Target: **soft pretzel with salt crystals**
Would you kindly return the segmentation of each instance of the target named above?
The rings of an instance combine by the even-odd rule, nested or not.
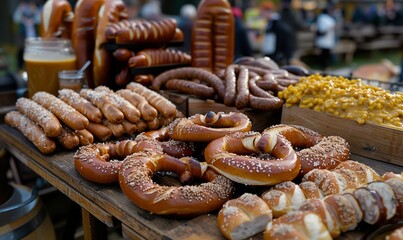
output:
[[[196,114],[188,118],[181,118],[177,119],[168,126],[168,135],[173,139],[183,141],[210,141],[224,136],[228,134],[240,132],[247,132],[251,130],[251,121],[245,114],[232,112],[233,113],[225,113],[221,112],[215,113],[211,111],[204,115],[200,114]]]
[[[278,125],[274,125],[264,131],[274,132],[283,135],[291,143],[294,148],[300,149],[297,153],[301,161],[301,169],[300,176],[302,176],[313,169],[333,169],[342,162],[349,159],[350,149],[349,144],[343,138],[336,136],[323,137],[318,133],[310,129],[301,126],[280,124]]]
[[[216,139],[209,143],[204,152],[206,162],[215,170],[232,180],[239,183],[250,185],[274,185],[281,182],[293,180],[298,174],[300,170],[300,161],[289,141],[282,135],[265,130],[262,134],[254,132],[243,133],[239,132]],[[268,160],[251,155],[256,153],[271,154],[275,159]]]
[[[193,153],[192,147],[183,142],[171,141],[167,141],[166,128],[155,131],[145,132],[137,136],[135,140],[128,140],[112,143],[101,143],[91,144],[80,147],[74,156],[75,168],[82,176],[88,180],[98,183],[106,184],[110,183],[117,182],[118,178],[118,173],[123,161],[116,160],[112,160],[112,158],[118,158],[122,159],[131,154],[137,152],[144,151],[149,148],[155,148],[173,156],[178,157],[191,156]]]
[[[231,196],[234,190],[233,183],[222,175],[218,174],[204,163],[188,157],[178,159],[163,153],[161,149],[150,149],[147,151],[142,151],[131,155],[127,157],[119,172],[119,183],[124,194],[139,207],[156,214],[166,215],[189,216],[199,215],[219,209]],[[197,179],[205,182],[198,185],[172,186],[163,186],[159,185],[152,180],[152,175],[158,171],[167,171],[176,173],[182,182],[187,182],[192,179]]]

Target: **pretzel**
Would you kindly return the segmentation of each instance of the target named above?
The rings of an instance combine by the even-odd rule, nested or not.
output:
[[[120,96],[111,90],[107,87],[103,86],[99,86],[94,89],[94,90],[98,92],[106,93],[106,94],[114,105],[124,114],[125,119],[133,123],[137,122],[140,119],[141,115],[140,111],[133,105],[125,99]]]
[[[153,91],[148,89],[140,84],[132,82],[126,86],[126,88],[137,93],[141,95],[160,113],[165,117],[170,118],[175,117],[177,113],[176,106],[171,102],[170,101],[159,94]]]
[[[122,158],[137,151],[139,151],[138,146],[136,141],[128,140],[123,141],[115,143],[104,143],[92,144],[80,147],[74,156],[74,161],[75,167],[81,176],[88,180],[96,183],[107,184],[116,182],[118,178],[118,172],[122,162],[112,158]]]
[[[96,16],[97,22],[95,29],[95,43],[93,57],[93,68],[92,68],[95,86],[105,85],[110,82],[111,72],[112,66],[111,55],[102,45],[108,41],[105,35],[105,31],[108,26],[112,24],[128,18],[128,12],[126,6],[122,0],[116,0],[112,1],[105,1],[100,8]]]
[[[300,170],[300,161],[291,145],[283,135],[268,131],[264,131],[262,134],[253,132],[245,133],[234,133],[214,140],[208,144],[204,152],[206,162],[214,169],[228,178],[236,182],[249,185],[273,185],[285,181],[293,180],[298,174]],[[275,159],[268,161],[258,157],[253,157],[249,155],[260,152],[272,155]]]
[[[188,118],[183,118],[177,119],[168,126],[168,135],[172,138],[176,140],[185,141],[210,141],[231,133],[241,132],[245,132],[250,131],[251,127],[251,122],[247,116],[241,113],[229,113],[227,114],[222,112],[216,113],[212,112],[208,112],[206,115],[196,114]]]
[[[168,132],[166,127],[163,127],[158,130],[148,131],[149,132],[144,132],[136,136],[135,140],[137,141],[152,140],[156,140],[160,142],[160,145],[164,153],[174,157],[181,158],[179,157],[192,156],[194,153],[194,147],[192,144],[183,142],[184,141],[177,141],[169,138]]]
[[[103,125],[109,128],[112,132],[113,136],[118,137],[116,138],[122,137],[125,132],[125,128],[124,127],[121,123],[113,123],[105,119],[102,122]]]
[[[44,4],[41,15],[40,32],[40,36],[43,38],[52,38],[59,37],[69,39],[71,38],[71,29],[74,16],[71,5],[70,5],[69,1],[65,0],[49,0]]]
[[[50,137],[54,137],[59,136],[62,130],[62,126],[59,121],[54,114],[53,114],[48,110],[35,102],[27,98],[21,97],[16,102],[16,106],[19,112],[25,115],[41,127],[45,131],[46,136]]]
[[[220,208],[229,199],[232,194],[234,189],[231,181],[209,168],[205,164],[191,158],[184,158],[178,159],[162,153],[162,149],[149,149],[148,151],[144,151],[132,154],[125,159],[125,163],[122,167],[119,173],[119,181],[121,189],[126,196],[139,207],[155,214],[185,216],[194,216],[210,212]],[[187,186],[161,186],[152,181],[152,176],[157,171],[167,171],[176,173],[182,182],[188,182],[189,179],[199,179],[207,182],[197,186],[185,185]]]
[[[112,135],[112,131],[107,127],[101,124],[97,123],[89,122],[89,123],[86,129],[87,130],[92,134],[99,139],[99,140],[104,141],[108,140],[111,136]]]
[[[105,143],[91,144],[80,147],[74,156],[76,170],[86,179],[93,182],[106,184],[115,182],[119,179],[117,174],[123,161],[111,160],[113,158],[120,158],[122,159],[131,154],[151,148],[156,150],[172,154],[178,157],[188,156],[193,154],[193,152],[188,145],[181,142],[174,143],[170,141],[163,142],[166,138],[165,129],[160,129],[162,130],[144,133],[137,136],[135,140],[126,140],[114,143]]]
[[[56,97],[51,94],[44,92],[37,92],[32,96],[32,100],[33,100],[49,110],[51,112],[61,121],[65,124],[72,129],[76,130],[80,130],[85,129],[89,122],[88,119],[79,112],[69,105],[63,101]]]
[[[115,93],[124,98],[128,101],[133,105],[139,109],[142,118],[146,121],[150,121],[158,117],[158,112],[154,107],[150,105],[146,99],[142,96],[128,89],[121,89]]]
[[[96,123],[100,123],[102,119],[103,115],[101,111],[90,102],[86,99],[81,96],[80,95],[80,94],[70,89],[63,89],[58,91],[59,96],[58,97],[65,102],[74,108],[89,119],[91,121]]]
[[[93,143],[94,139],[94,137],[92,133],[86,129],[82,130],[76,130],[75,133],[79,139],[80,145],[82,146],[87,145]]]
[[[116,123],[122,122],[124,118],[124,114],[113,104],[105,92],[97,92],[91,89],[83,89],[80,91],[80,95],[85,98],[91,102],[101,110],[101,111],[105,117],[107,119],[111,122]]]
[[[278,125],[272,126],[267,131],[274,131],[285,136],[287,140],[289,140],[294,147],[302,148],[297,154],[301,160],[301,171],[300,175],[302,176],[314,168],[327,169],[332,169],[342,162],[349,159],[349,145],[343,138],[335,136],[325,137],[321,137],[320,134],[309,129],[295,125],[287,125],[282,124]]]
[[[57,137],[57,139],[62,146],[67,149],[73,149],[79,146],[80,142],[80,140],[79,138],[72,130],[65,126],[63,126],[61,134]]]
[[[47,137],[42,128],[37,125],[30,119],[26,116],[22,114],[17,111],[11,111],[6,114],[4,119],[5,123],[17,129],[33,143],[38,149],[41,153],[46,154],[52,153],[56,149],[56,145],[53,139]]]

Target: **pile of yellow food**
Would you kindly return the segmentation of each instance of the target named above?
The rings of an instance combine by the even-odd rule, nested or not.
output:
[[[298,106],[302,108],[309,108],[317,111],[330,113],[337,116],[354,120],[361,124],[369,123],[403,129],[403,93],[399,92],[393,94],[386,90],[376,87],[364,84],[359,80],[350,80],[343,77],[323,76],[317,74],[306,77],[303,77],[298,84],[289,86],[288,88],[278,94],[280,98],[284,99],[287,107],[294,106]]]

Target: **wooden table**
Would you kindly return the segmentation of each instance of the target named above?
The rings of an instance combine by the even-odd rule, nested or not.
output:
[[[128,199],[121,191],[118,185],[98,185],[85,180],[80,176],[74,168],[73,159],[74,151],[68,151],[57,149],[56,153],[46,156],[42,154],[17,130],[5,125],[0,125],[0,143],[14,156],[82,207],[84,233],[85,239],[98,239],[103,236],[97,236],[97,225],[95,219],[97,219],[110,227],[121,224],[122,228],[123,236],[128,239],[223,239],[223,238],[217,227],[217,221],[216,212],[189,219],[179,219],[172,217],[154,215],[139,208]],[[373,167],[377,172],[381,174],[387,171],[401,172],[403,167],[354,156],[356,160],[363,162]],[[342,235],[339,239],[357,239],[358,236],[362,236],[370,230],[362,229]],[[255,239],[262,239],[262,233],[252,238]]]

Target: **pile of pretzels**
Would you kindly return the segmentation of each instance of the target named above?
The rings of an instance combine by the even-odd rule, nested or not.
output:
[[[131,83],[124,89],[114,91],[102,85],[94,89],[83,89],[78,93],[68,89],[59,90],[59,97],[43,92],[36,92],[31,99],[23,98],[17,99],[16,106],[18,110],[7,113],[5,117],[5,123],[18,129],[44,154],[52,153],[56,148],[57,142],[67,149],[74,149],[80,146],[93,143],[95,138],[101,141],[105,141],[109,139],[125,137],[148,130],[158,129],[170,123],[180,114],[177,110],[175,105],[161,95],[137,83]]]
[[[259,186],[269,186],[296,179],[313,169],[333,169],[349,158],[349,144],[343,139],[336,136],[324,137],[317,133],[300,126],[280,125],[269,127],[261,133],[251,132],[251,120],[242,113],[210,112],[204,115],[197,114],[187,118],[177,118],[166,127],[156,130],[142,133],[132,140],[93,144],[80,147],[74,157],[76,170],[87,180],[102,184],[110,184],[118,182],[123,192],[139,207],[156,214],[186,216],[194,216],[220,209],[234,194],[237,184]],[[202,181],[200,185],[172,186],[160,186],[152,180],[153,173],[160,172],[174,172],[182,183],[191,184],[195,180]],[[204,156],[197,160],[195,156]]]

